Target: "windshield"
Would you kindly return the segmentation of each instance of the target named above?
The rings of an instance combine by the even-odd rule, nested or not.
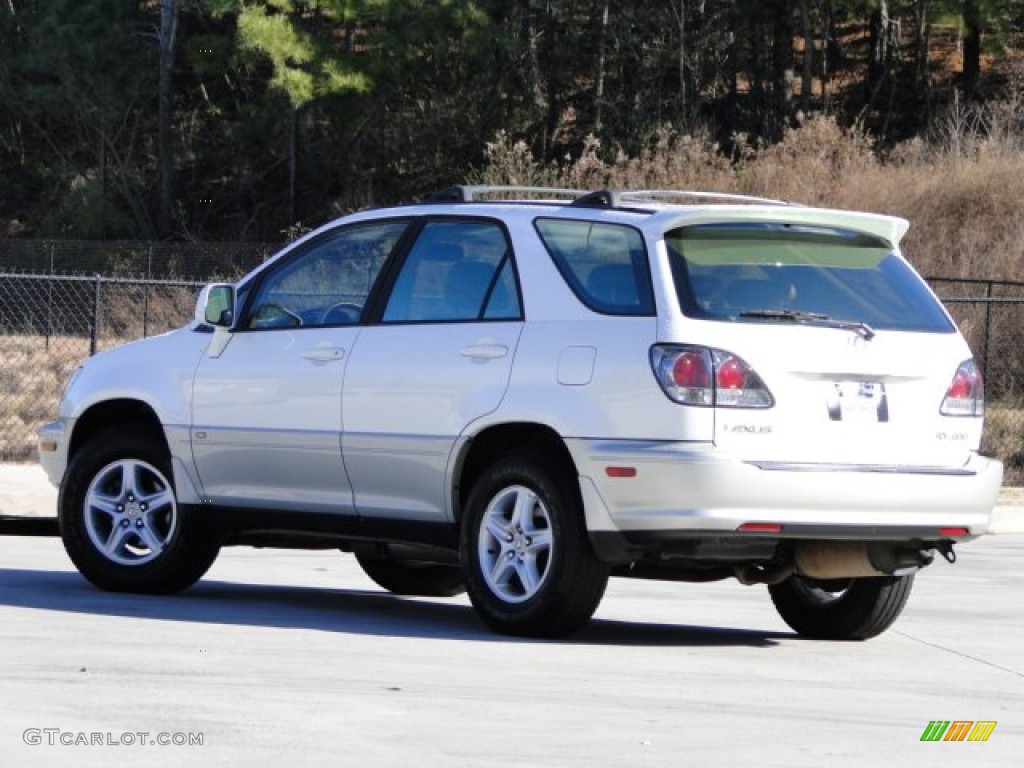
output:
[[[811,324],[846,323],[869,329],[933,332],[953,332],[955,328],[919,277],[884,241],[868,235],[838,229],[781,224],[741,223],[688,226],[667,232],[666,238],[679,304],[685,315],[699,318],[759,323],[804,322]]]

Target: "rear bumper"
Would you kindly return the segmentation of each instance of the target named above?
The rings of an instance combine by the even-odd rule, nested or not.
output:
[[[973,453],[965,465],[952,468],[760,463],[744,462],[708,444],[623,441],[569,440],[569,447],[579,471],[588,527],[592,534],[620,533],[638,540],[711,536],[752,535],[739,530],[743,524],[780,525],[782,530],[770,534],[775,538],[898,540],[949,538],[967,539],[986,533],[1002,482],[1002,463]],[[965,528],[969,532],[963,536],[940,535],[940,529]]]

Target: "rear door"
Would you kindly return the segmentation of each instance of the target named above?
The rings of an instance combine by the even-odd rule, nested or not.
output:
[[[505,393],[522,326],[522,308],[511,245],[503,226],[494,221],[477,219],[439,219],[424,223],[380,310],[379,321],[363,330],[348,363],[343,398],[344,456],[359,515],[439,522],[449,519],[445,475],[454,444],[471,422],[496,408]]]
[[[710,344],[741,357],[765,383],[775,403],[766,409],[715,407],[715,443],[753,461],[901,466],[959,466],[980,435],[981,419],[946,416],[939,410],[958,367],[971,354],[944,310],[922,281],[888,243],[871,235],[826,227],[748,224],[686,227],[669,238],[683,312],[694,318],[713,321],[699,324]]]
[[[742,340],[722,342],[742,350],[746,360],[762,378],[776,402],[773,408],[762,411],[727,408],[716,408],[716,443],[750,460],[808,463],[831,463],[888,466],[962,466],[971,447],[975,446],[980,419],[951,418],[940,413],[943,397],[966,353],[954,335],[914,335],[880,330],[870,341],[850,331],[795,327],[782,334],[778,328],[750,328]]]

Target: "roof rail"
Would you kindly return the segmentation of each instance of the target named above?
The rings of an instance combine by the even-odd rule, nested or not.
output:
[[[502,200],[516,200],[523,201],[523,197],[508,197],[508,195],[527,193],[541,198],[562,199],[574,200],[586,194],[586,190],[580,190],[546,187],[521,186],[485,185],[458,185],[443,189],[427,197],[423,203],[473,202],[486,198]]]
[[[589,193],[573,201],[572,205],[582,207],[596,207],[619,208],[628,207],[632,204],[662,200],[677,200],[708,201],[719,200],[724,202],[786,206],[799,205],[788,201],[728,193],[676,190],[609,190],[605,189]]]

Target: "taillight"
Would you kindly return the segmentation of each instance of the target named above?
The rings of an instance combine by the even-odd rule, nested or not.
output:
[[[696,347],[680,347],[656,346],[651,349],[651,359],[656,377],[666,394],[676,402],[689,405],[708,406],[714,405],[713,364],[711,349]]]
[[[651,349],[651,360],[655,375],[666,394],[675,402],[688,405],[751,408],[767,408],[774,404],[772,396],[758,375],[742,358],[722,350],[694,346],[656,345]]]
[[[979,417],[983,415],[984,407],[984,388],[981,374],[972,358],[960,364],[950,384],[940,407],[940,413],[949,416],[956,416]]]
[[[677,387],[687,389],[701,388],[705,389],[710,387],[711,379],[711,367],[705,353],[698,351],[689,351],[678,355],[673,363],[671,376],[673,384]]]
[[[734,357],[730,357],[718,367],[716,374],[716,384],[718,388],[729,390],[743,389],[746,383],[748,373],[742,361]]]

